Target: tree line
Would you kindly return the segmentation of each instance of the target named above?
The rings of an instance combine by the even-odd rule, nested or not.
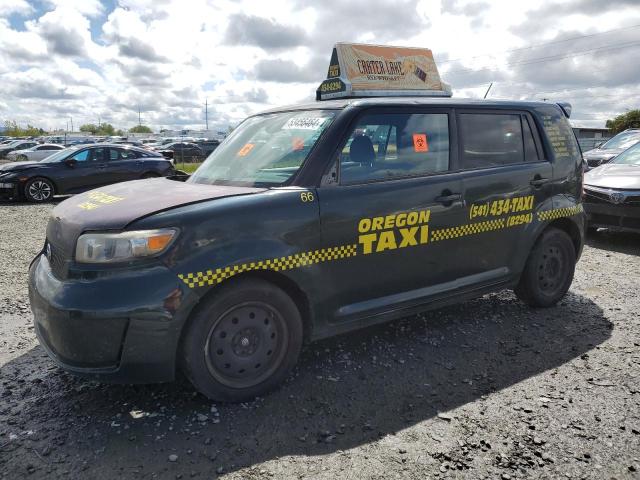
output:
[[[4,131],[0,133],[5,136],[16,137],[29,137],[45,135],[51,133],[43,129],[33,126],[29,124],[25,127],[21,127],[14,121],[4,121]],[[79,129],[82,132],[98,136],[122,136],[127,134],[121,129],[117,129],[112,125],[108,123],[102,123],[98,125],[92,124],[82,124]],[[129,133],[154,133],[150,127],[143,125],[136,125],[128,130]]]

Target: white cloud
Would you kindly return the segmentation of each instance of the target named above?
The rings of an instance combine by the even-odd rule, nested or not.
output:
[[[0,0],[0,17],[7,17],[13,14],[23,15],[27,15],[33,12],[34,8],[25,0]]]
[[[92,0],[47,0],[42,4],[31,4],[23,0],[0,0],[0,84],[3,92],[0,120],[10,119],[46,127],[60,127],[72,115],[75,125],[103,120],[125,129],[137,123],[139,107],[144,122],[156,128],[175,126],[203,127],[205,100],[209,100],[210,124],[222,128],[239,122],[246,115],[273,106],[312,100],[317,86],[326,73],[331,47],[337,41],[360,41],[429,47],[434,51],[445,80],[453,84],[455,96],[483,96],[489,82],[494,81],[491,97],[568,99],[574,103],[574,115],[593,125],[602,125],[605,119],[627,108],[637,108],[638,88],[633,82],[633,63],[624,60],[638,49],[567,58],[538,64],[513,63],[625,41],[640,34],[640,29],[516,52],[510,50],[640,23],[640,13],[631,0],[615,0],[603,6],[595,0],[559,0],[537,5],[511,1],[455,0],[399,0],[393,3],[383,0],[354,0],[338,7],[309,0],[236,1],[226,0],[119,0],[115,7]],[[15,14],[26,20],[23,26],[8,23]]]

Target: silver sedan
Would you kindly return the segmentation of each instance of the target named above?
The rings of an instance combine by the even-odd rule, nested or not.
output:
[[[27,149],[11,151],[6,158],[11,161],[39,161],[65,148],[65,146],[57,144],[40,144]]]

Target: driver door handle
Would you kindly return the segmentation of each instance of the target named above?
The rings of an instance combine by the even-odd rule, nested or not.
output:
[[[537,176],[535,178],[530,181],[530,185],[537,188],[542,186],[547,183],[549,183],[550,179]]]
[[[444,205],[451,204],[454,202],[461,200],[462,196],[460,193],[453,193],[451,194],[441,195],[437,197],[433,200]]]

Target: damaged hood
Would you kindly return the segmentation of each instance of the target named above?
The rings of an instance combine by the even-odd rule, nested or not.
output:
[[[47,227],[47,237],[49,242],[66,250],[75,244],[77,238],[83,231],[100,230],[121,230],[133,221],[159,212],[189,204],[226,197],[258,193],[266,190],[261,188],[226,186],[185,183],[164,178],[125,182],[103,187],[74,196],[64,201],[54,208]]]

